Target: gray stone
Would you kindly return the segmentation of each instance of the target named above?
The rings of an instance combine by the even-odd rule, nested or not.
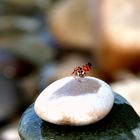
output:
[[[11,35],[4,35],[3,34],[2,39],[0,35],[0,39],[3,40],[2,42],[0,41],[1,48],[9,51],[14,54],[14,55],[19,56],[24,59],[25,59],[30,62],[34,65],[39,67],[46,63],[46,62],[52,58],[54,54],[52,48],[47,45],[43,39],[43,38],[36,34],[13,34]]]
[[[134,110],[124,98],[118,94],[115,93],[115,100],[114,105],[111,111],[105,118],[98,122],[94,124],[83,126],[67,126],[55,125],[44,121],[39,118],[35,113],[34,108],[34,104],[31,105],[25,112],[22,117],[20,121],[19,128],[19,134],[22,140],[140,140],[140,119],[138,115],[136,114]]]
[[[10,16],[2,15],[4,16],[0,16],[0,32],[6,32],[11,31],[15,32],[13,31],[17,32],[15,31],[30,33],[34,33],[38,31],[41,26],[41,25],[40,21],[39,21],[36,19],[32,17],[22,16],[13,15],[15,16]]]

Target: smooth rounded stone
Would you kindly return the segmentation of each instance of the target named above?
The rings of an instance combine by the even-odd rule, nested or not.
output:
[[[20,31],[30,33],[34,33],[38,31],[41,26],[41,24],[37,19],[29,17],[24,16],[20,16],[14,15],[15,16],[10,16],[2,15],[4,16],[0,16],[0,32],[13,31]]]
[[[1,128],[0,135],[0,140],[20,140],[20,138],[18,134],[18,130],[17,132],[18,128],[18,123],[17,122],[15,123],[15,122],[8,125],[3,128]]]
[[[38,116],[44,120],[55,124],[66,125],[85,125],[96,122],[103,118],[108,114],[112,107],[114,102],[114,95],[109,85],[107,84],[103,81],[99,79],[87,76],[88,77],[82,78],[75,78],[72,76],[68,77],[66,77],[61,79],[54,82],[46,88],[43,91],[38,97],[35,102],[35,110]]]
[[[16,33],[14,34],[8,34],[1,36],[0,37],[0,44],[2,49],[5,49],[9,51],[15,55],[17,56],[21,56],[19,57],[22,58],[30,62],[34,65],[38,67],[43,66],[41,65],[46,64],[46,61],[51,60],[54,55],[53,49],[47,45],[45,41],[42,36],[41,36],[37,34],[20,34]]]
[[[127,99],[132,106],[139,116],[140,116],[140,94],[138,94],[140,90],[140,79],[138,78],[130,78],[132,79],[123,80],[116,82],[112,83],[111,85],[112,89],[116,92],[119,92],[123,97]]]
[[[100,2],[96,2],[99,4],[95,6],[95,2],[91,0],[87,0],[90,1],[91,11],[91,15],[96,15],[92,17],[92,22],[95,18],[98,26],[98,32],[95,36],[99,35],[98,36],[98,43],[100,47],[97,47],[96,55],[98,60],[98,66],[104,71],[110,74],[113,74],[121,70],[126,70],[124,69],[135,71],[139,71],[140,67],[140,55],[140,19],[139,15],[140,5],[140,1],[138,0],[124,0],[126,1],[118,0],[105,0]],[[93,11],[96,6],[98,11],[95,12]],[[93,21],[93,27],[95,23]],[[94,50],[93,53],[95,53]]]
[[[118,94],[115,93],[115,99],[113,107],[109,114],[103,119],[100,121],[94,124],[82,126],[69,126],[57,125],[49,123],[45,121],[44,121],[37,116],[34,110],[34,104],[31,105],[24,113],[20,121],[19,126],[19,134],[22,140],[94,140],[139,140],[140,134],[140,119],[133,109],[123,97]]]
[[[88,15],[88,9],[87,4],[85,0],[69,0],[65,1],[61,1],[56,3],[51,9],[49,13],[49,18],[47,19],[49,24],[50,29],[53,35],[59,42],[60,43],[65,45],[61,45],[64,47],[66,46],[67,48],[70,47],[84,49],[94,49],[93,44],[95,44],[94,32],[92,32],[91,23],[91,19]]]

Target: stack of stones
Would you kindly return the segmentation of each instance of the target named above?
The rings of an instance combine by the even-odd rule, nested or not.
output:
[[[51,56],[51,52],[47,47],[44,36],[43,31],[44,26],[42,26],[44,23],[44,18],[43,13],[49,4],[43,0],[38,2],[37,0],[33,1],[34,0],[20,0],[22,1],[14,0],[7,0],[5,1],[0,1],[0,47],[9,51],[24,58],[25,60],[25,58],[33,63],[38,66],[45,62]]]
[[[37,0],[1,0],[0,3],[0,139],[4,139],[8,140],[8,135],[6,132],[6,137],[2,137],[4,132],[13,124],[13,120],[17,120],[19,113],[21,113],[22,109],[25,109],[25,105],[29,104],[33,99],[35,95],[35,91],[37,88],[34,73],[31,76],[30,74],[47,61],[51,57],[52,53],[51,49],[49,49],[44,37],[45,33],[41,30],[45,27],[42,26],[44,22],[43,12],[44,12],[49,4],[44,0],[39,1]],[[8,133],[10,134],[12,140],[12,135],[16,134],[12,131]],[[17,138],[13,138],[14,140]]]
[[[22,140],[67,140],[89,140],[93,139],[110,140],[115,140],[113,139],[122,140],[122,139],[129,140],[138,140],[140,136],[140,126],[139,128],[140,119],[133,109],[124,98],[119,95],[115,93],[111,90],[110,86],[103,81],[99,79],[91,77],[79,78],[75,78],[70,76],[56,81],[43,90],[36,100],[25,112],[22,117],[20,121],[19,128],[19,134]]]

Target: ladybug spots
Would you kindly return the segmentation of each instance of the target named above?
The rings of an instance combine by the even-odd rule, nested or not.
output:
[[[77,76],[81,77],[85,77],[86,76],[86,72],[90,71],[91,69],[92,64],[90,63],[86,64],[84,66],[75,68],[73,72],[72,73],[72,74],[75,78]]]

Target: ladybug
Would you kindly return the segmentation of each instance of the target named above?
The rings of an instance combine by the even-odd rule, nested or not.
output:
[[[93,64],[89,63],[87,64],[86,64],[81,67],[80,66],[76,67],[72,73],[72,74],[75,78],[76,76],[84,78],[85,77],[87,72],[91,70],[92,65]]]

